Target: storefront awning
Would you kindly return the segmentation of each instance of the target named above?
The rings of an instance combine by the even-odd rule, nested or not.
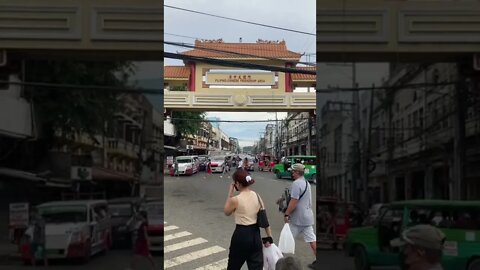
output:
[[[47,179],[37,176],[37,174],[30,172],[3,167],[0,167],[0,176],[5,176],[9,177],[22,179],[37,182],[45,182],[46,180]]]
[[[98,167],[93,167],[92,170],[92,178],[94,181],[98,180],[102,181],[103,180],[124,181],[135,181],[135,177],[132,176],[128,174],[119,172],[109,169]]]

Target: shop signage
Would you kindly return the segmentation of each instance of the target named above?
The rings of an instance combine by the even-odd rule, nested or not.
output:
[[[272,72],[237,72],[239,73],[231,72],[223,72],[220,71],[216,72],[206,72],[206,84],[211,85],[222,85],[255,86],[260,86],[275,85],[275,74]]]
[[[10,227],[16,228],[23,227],[28,227],[29,221],[29,204],[27,203],[11,203],[9,206],[9,223]]]

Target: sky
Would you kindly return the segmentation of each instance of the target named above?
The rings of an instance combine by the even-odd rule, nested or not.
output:
[[[314,36],[279,30],[216,18],[177,10],[165,7],[164,11],[165,29],[164,41],[179,42],[193,44],[196,39],[174,36],[169,34],[180,35],[205,39],[222,39],[226,42],[238,42],[241,37],[243,42],[254,43],[259,39],[270,40],[285,40],[289,50],[301,53],[314,54],[316,50],[316,40]],[[281,27],[315,34],[316,25],[315,6],[315,0],[300,1],[295,5],[291,5],[291,0],[240,0],[224,1],[202,0],[165,0],[165,5],[180,7],[212,14]],[[220,128],[230,136],[238,138],[241,147],[251,145],[260,138],[260,132],[264,132],[267,123],[221,123]],[[275,113],[255,112],[208,112],[207,117],[219,117],[223,120],[266,120],[275,119]],[[180,52],[190,49],[165,45],[165,52]],[[165,59],[165,65],[183,65],[182,61],[171,59]],[[309,59],[303,57],[300,61],[316,62],[313,54]],[[278,112],[277,118],[281,119],[286,117],[287,112]]]

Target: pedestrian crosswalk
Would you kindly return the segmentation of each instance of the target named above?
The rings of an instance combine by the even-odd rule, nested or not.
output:
[[[194,235],[190,232],[183,230],[177,226],[168,224],[165,221],[164,250],[164,269],[168,269],[172,270],[181,269],[210,270],[220,270],[227,269],[228,259],[228,252],[226,248],[212,244],[206,239]]]

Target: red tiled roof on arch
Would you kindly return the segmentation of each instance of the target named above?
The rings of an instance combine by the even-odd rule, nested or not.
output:
[[[190,74],[190,69],[186,66],[164,66],[164,78],[175,79],[188,79]]]
[[[226,43],[221,40],[205,41],[195,40],[195,48],[191,50],[180,53],[187,56],[206,57],[220,59],[240,59],[263,58],[274,58],[278,59],[300,61],[301,54],[290,51],[287,49],[285,41],[267,41],[259,40],[255,43]]]
[[[308,74],[293,73],[292,76],[292,80],[295,81],[315,81],[316,79],[316,75]],[[305,70],[315,71],[316,69],[315,65],[310,67],[296,67],[296,69]]]

